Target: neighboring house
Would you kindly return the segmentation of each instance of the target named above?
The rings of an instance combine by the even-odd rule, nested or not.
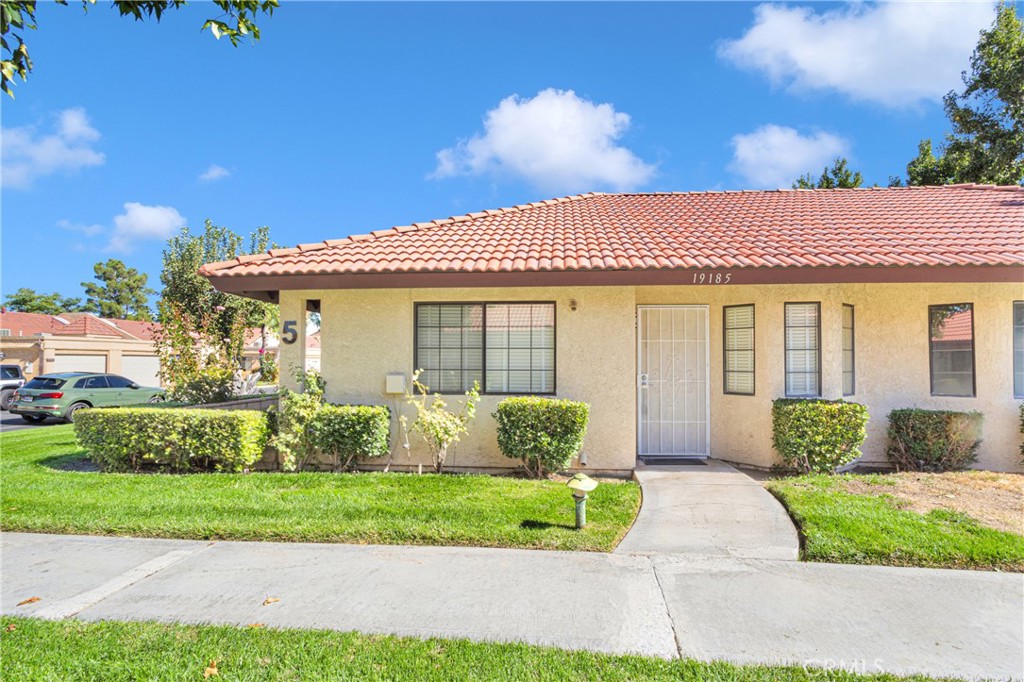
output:
[[[108,372],[122,375],[144,386],[160,386],[159,361],[155,340],[161,325],[154,322],[101,318],[88,313],[63,313],[59,316],[2,310],[0,314],[0,349],[5,355],[5,362],[19,364],[27,376],[71,371]],[[258,367],[261,343],[260,329],[252,329],[247,333],[243,356],[243,368],[249,372]],[[276,336],[268,334],[268,353],[276,353]]]
[[[109,372],[122,375],[144,386],[160,386],[159,363],[154,344],[155,323],[126,320],[100,318],[88,313],[64,313],[57,316],[40,314],[2,311],[0,315],[0,348],[6,355],[5,361],[20,364],[27,376],[69,371]]]
[[[219,290],[281,303],[281,320],[302,335],[308,309],[321,312],[322,369],[330,401],[399,404],[400,395],[386,391],[386,376],[421,370],[430,388],[455,396],[479,381],[485,398],[452,463],[458,469],[512,466],[497,450],[492,412],[503,396],[520,393],[557,396],[590,402],[591,419],[581,464],[600,470],[630,470],[639,456],[709,456],[765,468],[779,461],[771,443],[771,401],[782,396],[840,398],[864,403],[871,413],[863,462],[885,463],[887,413],[902,406],[980,411],[986,416],[978,466],[999,470],[1020,470],[1017,400],[1024,397],[1024,188],[963,185],[931,187],[650,194],[589,194],[454,217],[209,264],[200,270]],[[306,344],[299,337],[281,349],[282,366],[302,363]],[[426,461],[426,451],[413,437],[412,462]]]

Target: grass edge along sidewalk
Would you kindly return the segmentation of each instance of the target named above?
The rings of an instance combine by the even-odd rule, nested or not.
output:
[[[164,624],[149,622],[115,622],[49,621],[27,618],[4,617],[0,619],[0,653],[4,661],[4,678],[31,680],[199,680],[203,679],[232,680],[499,680],[691,680],[695,682],[764,682],[784,680],[796,682],[893,682],[904,679],[925,682],[936,678],[869,674],[795,666],[750,665],[592,653],[512,643],[481,643],[464,640],[406,638],[320,630],[271,629],[255,623],[248,627]]]

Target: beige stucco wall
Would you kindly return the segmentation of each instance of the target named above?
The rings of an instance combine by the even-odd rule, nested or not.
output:
[[[932,284],[852,285],[723,285],[709,286],[343,290],[282,292],[282,320],[304,320],[305,299],[321,300],[322,326],[321,370],[327,382],[327,398],[333,402],[388,404],[411,417],[411,408],[384,393],[385,375],[391,372],[413,373],[414,303],[454,301],[556,301],[557,396],[583,400],[591,404],[591,423],[584,446],[588,469],[626,470],[633,467],[636,450],[636,306],[641,305],[707,305],[709,309],[711,456],[767,468],[778,461],[771,445],[771,400],[784,396],[783,310],[786,301],[821,301],[822,318],[822,393],[825,398],[841,398],[841,307],[844,303],[856,306],[856,394],[846,399],[866,403],[872,416],[863,461],[884,462],[886,415],[893,408],[910,406],[981,411],[986,417],[979,467],[1019,471],[1017,404],[1012,395],[1012,301],[1024,298],[1024,286],[1016,284]],[[932,398],[929,386],[927,305],[974,302],[977,398]],[[755,396],[724,395],[722,388],[722,306],[748,303],[755,304]],[[484,396],[471,431],[449,457],[450,466],[472,468],[503,467],[511,463],[498,453],[491,414],[502,396]],[[411,434],[411,459],[402,454],[396,426],[396,464],[428,463],[429,457],[417,434]],[[298,340],[281,346],[282,368],[303,365],[302,323]],[[578,301],[578,310],[570,311],[570,300]]]

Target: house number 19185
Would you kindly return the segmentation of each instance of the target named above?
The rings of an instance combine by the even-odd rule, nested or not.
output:
[[[699,272],[695,272],[693,276],[693,284],[728,284],[731,280],[731,273],[725,273],[715,272],[709,273]]]

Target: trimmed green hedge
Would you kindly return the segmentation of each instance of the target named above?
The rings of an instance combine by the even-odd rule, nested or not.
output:
[[[889,414],[887,457],[899,470],[940,472],[965,469],[977,459],[983,420],[982,413],[907,408],[893,410]]]
[[[542,478],[546,473],[565,469],[578,454],[582,446],[589,419],[589,404],[581,402],[532,396],[506,398],[499,403],[493,416],[497,422],[497,437],[499,449],[507,457],[521,460],[529,473]]]
[[[136,471],[146,465],[175,472],[206,471],[240,472],[256,463],[262,456],[270,435],[266,415],[258,411],[222,410],[119,408],[111,409],[96,408],[80,411],[76,416],[74,427],[79,444],[89,452],[90,458],[106,471]]]
[[[804,473],[833,473],[837,468],[852,462],[861,455],[860,448],[866,436],[866,424],[868,420],[868,412],[865,406],[858,403],[817,399],[778,399],[773,402],[772,412],[773,424],[773,445],[787,466],[795,468]]]
[[[383,406],[337,405],[323,404],[310,424],[310,442],[321,454],[328,455],[337,470],[347,468],[354,458],[372,458],[385,456],[389,453],[390,429],[391,420],[389,407]]]

